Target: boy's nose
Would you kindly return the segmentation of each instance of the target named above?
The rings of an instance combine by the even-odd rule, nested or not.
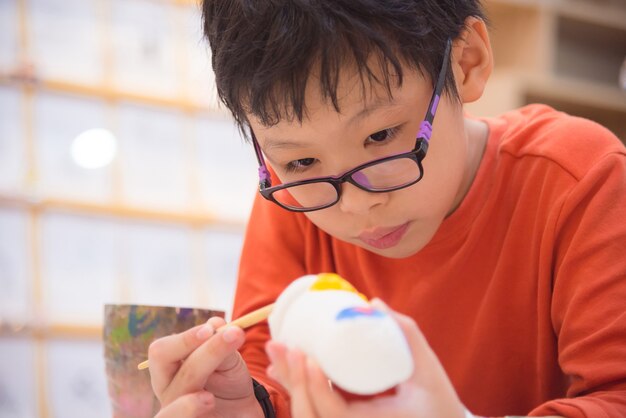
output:
[[[388,199],[388,193],[374,193],[363,190],[347,182],[342,184],[342,188],[340,200],[337,204],[342,211],[346,213],[362,214],[366,214],[374,207],[384,204]]]

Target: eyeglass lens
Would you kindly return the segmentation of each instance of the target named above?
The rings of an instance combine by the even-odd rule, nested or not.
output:
[[[383,161],[365,168],[352,174],[350,179],[366,190],[382,192],[390,190],[395,190],[409,185],[417,181],[421,175],[420,168],[413,159],[407,157]],[[331,183],[323,181],[291,186],[287,188],[278,190],[273,193],[273,198],[281,204],[290,208],[302,209],[307,208],[315,208],[331,204],[337,201],[338,197],[336,188]]]

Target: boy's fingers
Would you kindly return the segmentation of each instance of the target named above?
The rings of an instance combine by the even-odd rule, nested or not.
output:
[[[347,405],[345,400],[337,393],[332,391],[329,382],[327,378],[317,364],[311,359],[307,357],[306,366],[306,370],[309,396],[318,417],[344,417],[347,415],[346,410]]]
[[[266,353],[267,353],[271,363],[268,369],[268,376],[275,380],[288,390],[290,389],[289,376],[289,366],[287,362],[287,348],[282,344],[271,340],[266,343]]]
[[[269,376],[280,383],[291,393],[292,399],[295,393],[299,414],[310,414],[314,417],[342,417],[347,405],[341,396],[332,391],[328,379],[314,361],[299,354],[292,354],[287,358],[290,352],[283,344],[270,340],[266,345],[266,350],[271,361]],[[303,371],[295,376],[302,376],[304,386],[307,392],[307,396],[298,388],[293,388],[293,377],[292,373],[294,369],[289,361],[293,355],[297,357],[302,356],[305,363]]]
[[[418,398],[425,395],[429,399],[429,403],[438,403],[445,406],[442,410],[446,410],[445,416],[460,416],[464,408],[441,363],[414,321],[410,318],[396,313],[396,318],[406,337],[411,349],[415,364],[413,374],[409,379],[398,386],[397,396],[406,399],[412,399],[413,403],[420,403]]]
[[[226,321],[223,318],[219,317],[212,317],[206,322],[209,324],[216,330],[221,327],[225,325],[226,325]]]
[[[297,350],[290,350],[287,354],[289,369],[289,378],[291,387],[290,392],[292,416],[300,418],[319,418],[314,408],[309,395],[309,390],[307,386],[305,365],[305,358],[303,354]]]
[[[182,395],[203,389],[209,376],[214,373],[217,369],[225,369],[235,367],[237,362],[243,361],[236,350],[242,345],[245,339],[245,335],[242,329],[236,326],[232,326],[225,330],[216,334],[191,353],[182,364],[170,383],[161,395],[165,399],[174,399]]]
[[[185,359],[215,332],[210,320],[205,324],[199,325],[189,329],[181,333],[160,338],[151,343],[148,350],[148,355],[150,363],[150,373],[152,386],[154,391],[157,396],[167,387],[180,366],[181,361]]]
[[[178,418],[182,417],[191,418],[199,418],[204,416],[215,407],[215,398],[211,393],[203,391],[198,392],[187,394],[176,399],[171,403],[163,407],[155,417],[156,418]]]

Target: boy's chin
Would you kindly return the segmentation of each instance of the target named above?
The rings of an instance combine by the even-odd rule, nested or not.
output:
[[[377,255],[389,258],[398,259],[407,258],[412,256],[416,254],[422,247],[417,248],[413,248],[405,243],[400,243],[392,248],[381,249],[369,246],[363,243],[362,242],[359,246]]]

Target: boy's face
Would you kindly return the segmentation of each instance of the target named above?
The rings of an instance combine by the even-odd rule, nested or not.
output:
[[[420,124],[426,112],[432,92],[431,83],[425,80],[415,71],[405,69],[402,87],[393,86],[393,97],[389,99],[385,86],[375,83],[367,86],[364,93],[357,75],[343,76],[339,85],[338,95],[341,114],[323,98],[315,81],[310,81],[306,94],[307,113],[303,122],[284,120],[270,127],[264,126],[253,116],[249,116],[250,124],[269,163],[282,183],[315,177],[341,174],[363,163],[389,155],[412,150]],[[407,188],[387,193],[372,193],[359,189],[350,183],[343,183],[340,201],[332,207],[304,214],[317,226],[334,237],[387,257],[398,258],[410,256],[424,247],[434,235],[444,218],[460,204],[473,174],[472,151],[460,105],[443,95],[433,125],[433,133],[428,152],[423,162],[424,174],[421,181]]]

